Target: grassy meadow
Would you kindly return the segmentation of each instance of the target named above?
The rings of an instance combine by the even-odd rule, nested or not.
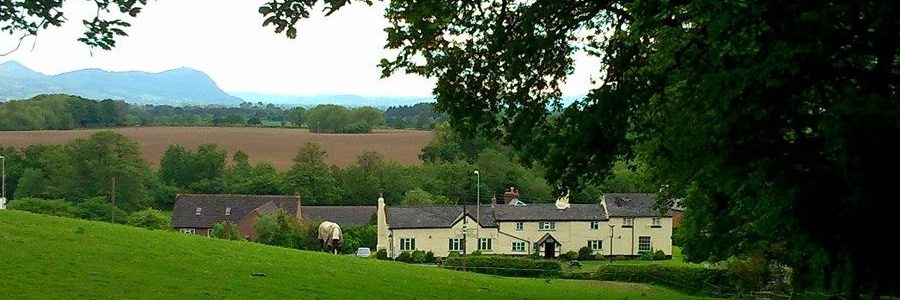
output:
[[[3,280],[0,291],[4,298],[136,298],[174,299],[197,298],[385,299],[444,299],[448,298],[481,299],[649,299],[691,298],[672,290],[648,285],[611,282],[544,279],[510,278],[455,271],[391,262],[286,249],[244,242],[220,240],[171,232],[153,231],[113,224],[39,215],[17,211],[0,211],[0,276]],[[252,276],[253,273],[264,273],[265,277]]]

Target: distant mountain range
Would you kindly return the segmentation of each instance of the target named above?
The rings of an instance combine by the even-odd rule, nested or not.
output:
[[[219,88],[213,80],[203,72],[188,68],[181,68],[155,73],[137,71],[113,72],[97,69],[86,69],[49,76],[32,70],[14,61],[9,61],[0,65],[0,100],[25,99],[41,94],[65,93],[98,100],[107,99],[124,100],[131,103],[142,104],[168,104],[173,105],[206,104],[236,105],[242,103],[241,99],[228,94]]]

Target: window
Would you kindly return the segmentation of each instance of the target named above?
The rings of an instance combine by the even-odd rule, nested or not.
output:
[[[590,223],[590,229],[593,230],[599,230],[600,224],[600,222],[598,221],[594,221]]]
[[[659,217],[654,217],[656,218],[652,218],[651,225],[651,227],[661,227],[661,221]]]
[[[404,238],[400,239],[400,250],[402,251],[411,250],[415,250],[415,239],[413,238]]]
[[[461,251],[461,239],[458,239],[453,238],[449,239],[449,245],[448,250],[451,251]]]
[[[640,236],[639,238],[639,242],[638,249],[640,252],[647,251],[651,251],[651,237],[649,236]]]
[[[588,248],[590,248],[592,250],[601,250],[602,248],[602,240],[588,240]]]
[[[193,228],[182,228],[179,230],[181,233],[194,234],[195,234],[195,229]]]
[[[206,236],[209,237],[213,237],[213,230],[214,229],[210,228],[208,230],[207,228]]]
[[[195,215],[199,215],[197,216],[201,215],[202,209],[201,207],[197,207],[195,213]]]
[[[231,209],[230,207],[226,207],[225,211],[225,215],[228,216],[231,214]]]
[[[516,222],[516,231],[523,231],[524,229],[524,223],[522,222]]]
[[[492,239],[488,238],[479,238],[479,246],[478,250],[491,251],[492,249]]]
[[[551,231],[556,229],[555,224],[555,222],[541,222],[540,225],[539,230],[546,231]]]
[[[623,223],[623,227],[632,227],[634,219],[632,218],[624,218]]]
[[[525,242],[519,241],[516,241],[512,242],[512,252],[525,252]]]

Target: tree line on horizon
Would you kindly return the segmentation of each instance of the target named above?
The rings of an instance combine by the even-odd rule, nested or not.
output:
[[[271,163],[263,161],[252,163],[246,152],[238,151],[230,155],[216,144],[207,144],[191,149],[178,145],[170,145],[162,157],[158,171],[151,168],[142,156],[139,145],[120,134],[110,131],[102,131],[85,138],[76,139],[66,144],[34,145],[22,148],[0,146],[0,154],[6,158],[7,192],[12,208],[22,199],[58,200],[75,206],[87,203],[99,207],[105,205],[108,211],[117,210],[130,213],[148,208],[171,210],[176,193],[282,194],[287,195],[299,194],[307,205],[373,205],[381,194],[389,205],[473,204],[478,197],[485,204],[496,194],[500,199],[505,188],[516,187],[521,193],[520,199],[530,203],[553,202],[556,198],[555,189],[548,185],[541,166],[525,166],[510,158],[516,155],[511,149],[483,140],[465,140],[442,126],[437,136],[421,151],[422,165],[405,166],[386,159],[379,153],[368,151],[359,155],[356,162],[344,168],[326,163],[327,152],[318,144],[308,143],[299,148],[290,169],[280,172]],[[624,164],[603,183],[573,192],[572,202],[595,203],[602,192],[647,192],[650,188],[643,179],[642,170]],[[480,170],[480,195],[476,194],[476,179],[473,170]],[[115,205],[110,197],[114,188]]]
[[[272,104],[245,102],[237,106],[209,105],[190,105],[184,106],[131,104],[120,100],[93,100],[71,95],[56,94],[52,95],[39,95],[29,99],[0,102],[0,130],[61,130],[87,128],[105,128],[131,126],[168,126],[267,127],[306,128],[315,133],[368,133],[377,128],[431,130],[435,123],[443,119],[443,115],[435,112],[431,103],[422,103],[411,106],[392,106],[383,111],[377,107],[365,106],[352,108],[333,104],[324,104],[312,107],[285,107]]]

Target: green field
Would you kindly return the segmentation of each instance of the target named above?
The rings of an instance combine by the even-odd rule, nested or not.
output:
[[[427,298],[522,299],[570,298],[575,299],[668,299],[689,297],[668,289],[647,285],[609,282],[510,278],[454,271],[390,262],[286,249],[243,242],[219,240],[170,232],[153,231],[112,224],[38,215],[16,211],[0,211],[0,294],[5,298],[158,298],[167,299],[198,298],[393,299]],[[253,277],[252,273],[265,273],[266,277]]]

